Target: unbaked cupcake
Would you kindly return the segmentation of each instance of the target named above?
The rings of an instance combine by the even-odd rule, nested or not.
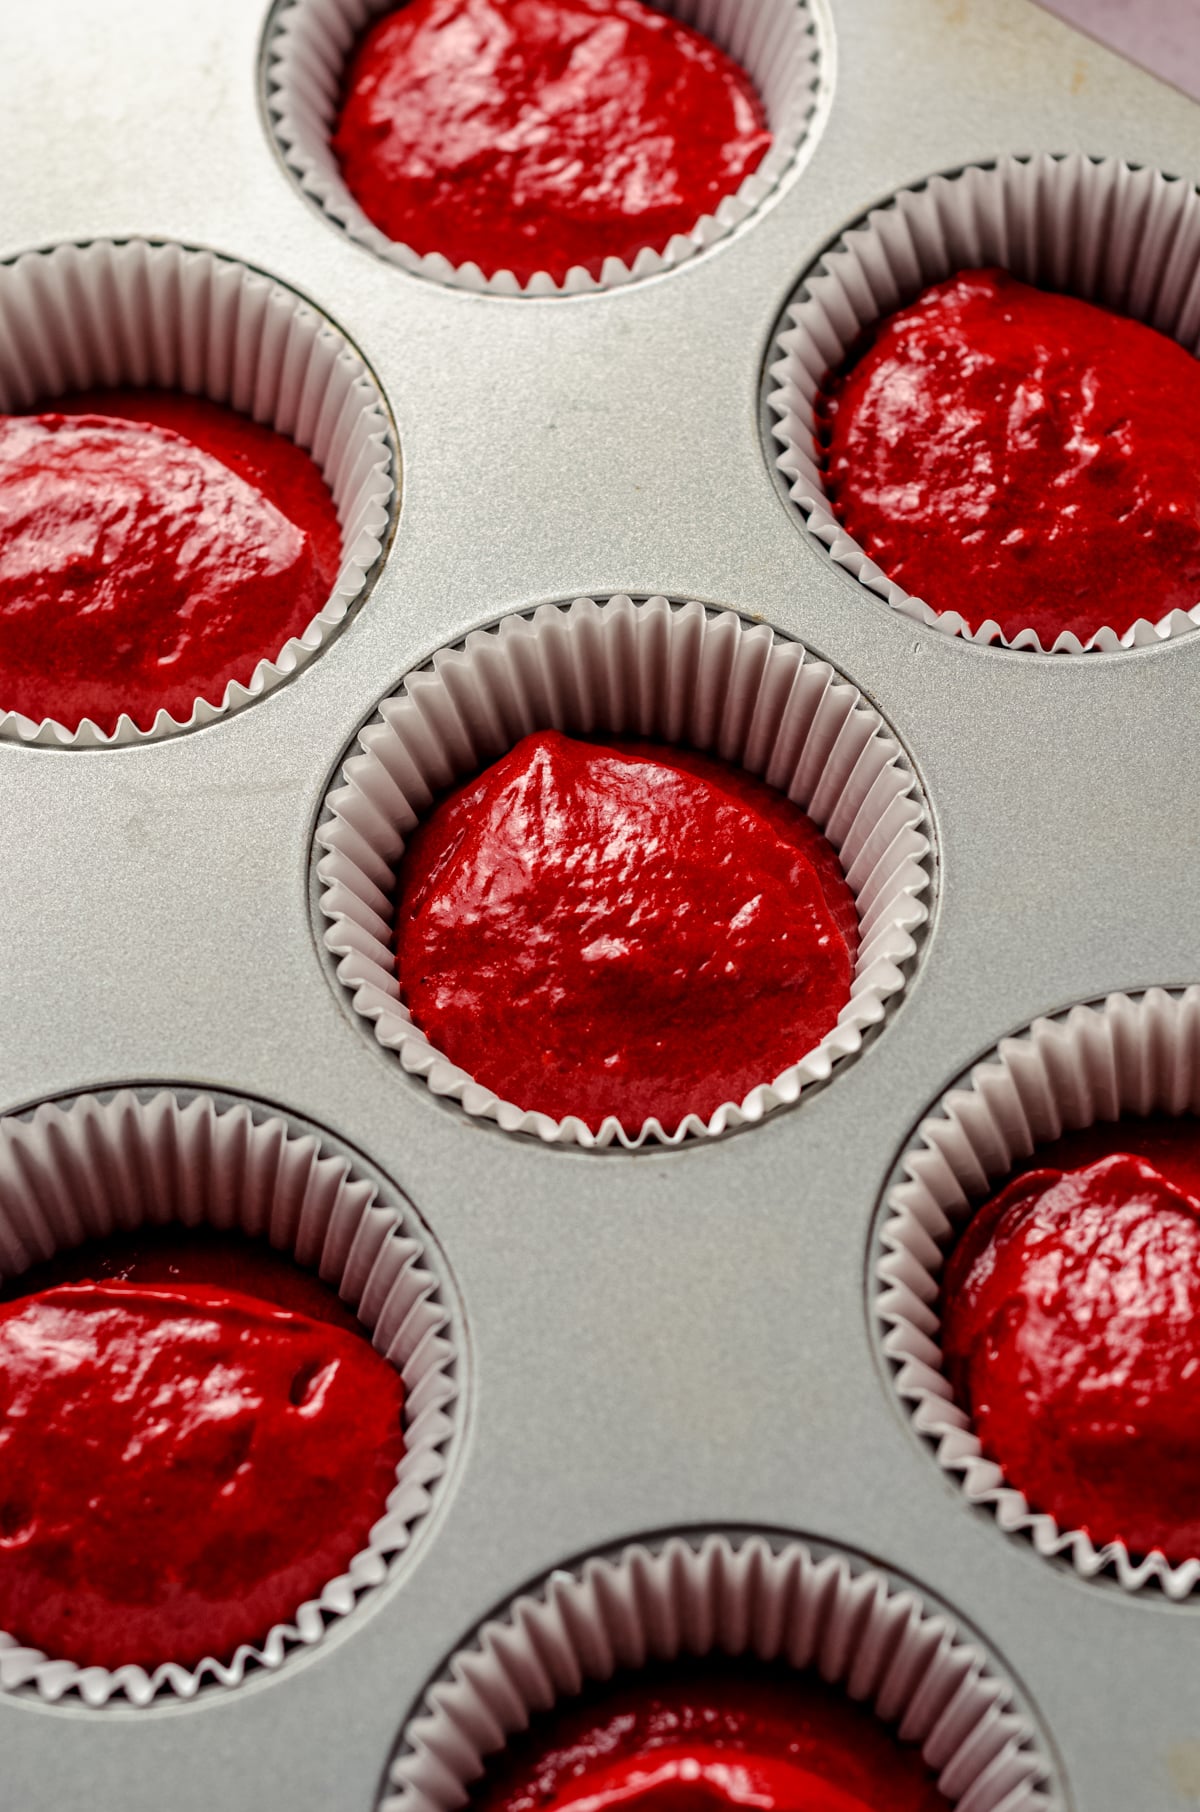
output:
[[[1166,334],[1091,303],[1031,286],[998,268],[963,271],[924,290],[911,305],[886,318],[845,368],[828,377],[815,407],[827,497],[838,522],[887,578],[939,612],[956,612],[970,633],[993,621],[1009,641],[1032,629],[1046,648],[1065,632],[1084,641],[1104,628],[1122,635],[1141,619],[1156,622],[1200,603],[1200,362]]]
[[[260,661],[272,659],[320,614],[338,581],[343,539],[333,496],[313,458],[288,437],[203,397],[147,389],[96,392],[57,399],[41,413],[0,415],[0,706],[35,723],[48,718],[72,731],[86,720],[110,734],[123,716],[149,731],[161,709],[185,723],[199,698],[217,706],[231,683],[248,686]]]
[[[402,1380],[332,1290],[259,1242],[177,1228],[89,1245],[9,1281],[0,1304],[0,1596],[0,1628],[24,1647],[88,1668],[194,1666],[258,1643],[345,1570],[385,1511],[404,1449]]]
[[[1200,1123],[1189,1116],[1099,1124],[1044,1147],[972,1215],[949,1258],[941,1298],[941,1344],[956,1399],[968,1414],[985,1454],[1037,1512],[1049,1513],[1063,1529],[1083,1530],[1097,1549],[1119,1542],[1135,1557],[1158,1552],[1176,1564],[1200,1553]]]
[[[403,1003],[433,1045],[475,1080],[526,1111],[579,1118],[595,1130],[611,1115],[631,1134],[652,1118],[669,1132],[690,1113],[704,1117],[780,1074],[820,1043],[849,999],[860,935],[856,905],[834,849],[805,813],[774,788],[725,762],[677,748],[619,740],[580,740],[546,729],[526,736],[509,753],[441,800],[413,835],[396,874],[396,963]]]
[[[917,1748],[901,1743],[881,1720],[815,1675],[744,1655],[734,1658],[712,1655],[699,1659],[683,1657],[586,1687],[581,1696],[540,1714],[490,1762],[470,1798],[474,1812],[686,1812],[687,1808],[754,1809],[758,1812],[904,1812],[945,1812],[949,1805]]]
[[[488,278],[504,270],[523,283],[542,271],[561,284],[575,267],[599,279],[607,257],[632,264],[644,247],[662,251],[675,235],[688,233],[758,168],[773,142],[762,103],[745,72],[713,42],[640,0],[410,0],[369,26],[350,64],[331,145],[346,185],[366,215],[387,237],[420,255],[441,254],[454,265],[474,265]]]

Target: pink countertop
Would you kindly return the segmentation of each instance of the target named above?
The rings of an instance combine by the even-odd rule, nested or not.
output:
[[[1049,10],[1200,100],[1200,0],[1042,0]]]

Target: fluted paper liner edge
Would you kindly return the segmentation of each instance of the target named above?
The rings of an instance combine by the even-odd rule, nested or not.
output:
[[[342,532],[342,562],[330,597],[299,635],[263,653],[246,682],[231,681],[219,698],[196,698],[186,722],[161,709],[147,729],[122,712],[112,732],[87,719],[72,727],[50,717],[37,721],[0,704],[0,738],[53,747],[97,748],[144,743],[213,723],[253,702],[308,664],[341,625],[360,596],[385,544],[397,491],[386,407],[368,368],[339,330],[294,290],[232,258],[171,243],[134,240],[64,244],[26,253],[0,266],[0,410],[48,407],[64,392],[114,386],[175,388],[225,404],[287,435],[313,456],[333,495]]]
[[[329,1621],[349,1614],[364,1592],[384,1581],[393,1557],[408,1546],[446,1468],[458,1390],[452,1321],[412,1211],[381,1200],[374,1182],[357,1172],[350,1154],[312,1132],[294,1130],[277,1110],[164,1088],[85,1095],[0,1120],[0,1276],[9,1277],[82,1242],[147,1225],[200,1225],[262,1237],[319,1274],[371,1329],[372,1345],[401,1371],[405,1389],[405,1450],[384,1512],[347,1570],[256,1643],[192,1667],[168,1662],[154,1669],[86,1667],[33,1650],[0,1632],[0,1691],[34,1690],[49,1703],[74,1694],[92,1707],[120,1698],[140,1707],[164,1692],[189,1700],[208,1682],[234,1688],[256,1667],[276,1669],[292,1651],[318,1643]]]
[[[916,621],[974,643],[1052,653],[1110,652],[1174,639],[1200,624],[1200,606],[1124,627],[1101,627],[1084,640],[1064,630],[1048,649],[1031,626],[1009,638],[990,618],[972,630],[957,609],[937,610],[890,579],[838,522],[829,505],[821,470],[814,407],[826,375],[841,365],[864,334],[927,287],[963,269],[998,264],[1029,283],[1064,290],[1139,319],[1200,354],[1200,195],[1190,183],[1110,157],[1098,159],[1076,153],[1008,156],[902,190],[845,231],[806,274],[775,345],[768,390],[776,464],[808,533],[871,593]]]
[[[719,1134],[796,1100],[805,1085],[826,1079],[837,1061],[855,1052],[906,983],[917,931],[927,919],[931,850],[915,774],[881,716],[833,669],[761,624],[748,624],[731,611],[657,597],[638,602],[621,595],[601,604],[587,598],[503,618],[495,632],[476,631],[408,678],[360,735],[317,829],[324,938],[357,1013],[372,1024],[377,1040],[436,1093],[459,1101],[466,1111],[549,1142],[632,1146]],[[692,1113],[669,1133],[653,1118],[631,1133],[611,1115],[595,1130],[574,1116],[559,1120],[502,1099],[436,1051],[402,1006],[392,940],[392,884],[405,839],[440,790],[494,762],[528,732],[551,727],[578,734],[627,733],[707,750],[759,774],[806,810],[835,846],[858,905],[861,941],[849,998],[832,1030],[799,1061],[704,1119]]]
[[[1062,1134],[1127,1115],[1200,1113],[1200,986],[1176,994],[1155,988],[1137,996],[1113,994],[1100,1005],[1079,1005],[1058,1018],[1039,1018],[1020,1036],[1006,1039],[924,1118],[901,1161],[902,1176],[886,1197],[875,1280],[875,1309],[895,1387],[917,1431],[933,1445],[937,1463],[970,1503],[990,1509],[1002,1530],[1027,1536],[1042,1556],[1064,1556],[1084,1580],[1107,1573],[1129,1592],[1156,1583],[1170,1599],[1186,1598],[1200,1582],[1200,1556],[1173,1565],[1160,1552],[1134,1558],[1122,1541],[1097,1547],[1085,1531],[1061,1527],[1053,1516],[1035,1510],[983,1451],[966,1412],[955,1403],[938,1342],[937,1302],[943,1258],[954,1234],[1019,1161]]]
[[[671,1536],[660,1544],[637,1544],[551,1574],[540,1586],[520,1594],[456,1653],[409,1720],[392,1762],[377,1812],[456,1812],[496,1751],[538,1712],[613,1674],[684,1655],[743,1654],[813,1670],[897,1728],[900,1738],[918,1745],[949,1800],[963,1812],[1050,1812],[1060,1804],[1035,1727],[980,1647],[917,1593],[841,1551],[759,1534]]]

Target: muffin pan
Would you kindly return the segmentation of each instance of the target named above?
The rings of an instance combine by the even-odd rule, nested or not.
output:
[[[409,1721],[457,1652],[555,1573],[636,1548],[765,1535],[910,1594],[988,1669],[1034,1763],[1009,1800],[1068,1812],[1185,1812],[1200,1805],[1196,1600],[1044,1553],[940,1471],[895,1387],[876,1307],[879,1214],[903,1152],[950,1085],[1008,1035],[1082,1001],[1200,981],[1192,866],[1200,769],[1194,722],[1200,638],[1076,656],[972,645],[892,608],[824,555],[776,484],[767,374],[785,307],[825,247],[900,189],[1004,156],[1079,151],[1198,180],[1196,106],[1020,0],[825,0],[813,5],[820,76],[803,146],[766,202],[675,270],[578,298],[477,295],[379,258],[303,199],[274,148],[265,96],[266,5],[23,0],[0,25],[5,261],[33,248],[135,238],[213,250],[307,298],[354,347],[383,396],[403,497],[371,589],[304,666],[220,722],[128,747],[0,746],[9,935],[0,1100],[7,1112],[114,1087],[195,1089],[309,1126],[407,1199],[451,1317],[457,1391],[445,1465],[406,1542],[352,1608],[235,1681],[92,1706],[73,1688],[52,1704],[28,1678],[0,1691],[0,1803],[6,1812],[58,1809],[368,1812],[397,1792]],[[832,664],[894,733],[925,805],[933,882],[904,988],[857,1055],[762,1121],[676,1148],[579,1150],[488,1123],[410,1074],[353,1011],[322,945],[317,830],[353,740],[410,673],[504,616],[618,593],[729,609]]]

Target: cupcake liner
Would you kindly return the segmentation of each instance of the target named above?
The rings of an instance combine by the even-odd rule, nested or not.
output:
[[[193,1667],[168,1662],[154,1669],[83,1667],[27,1647],[0,1632],[0,1691],[32,1690],[49,1703],[72,1694],[96,1708],[121,1697],[140,1707],[166,1692],[190,1700],[207,1681],[234,1688],[254,1667],[278,1668],[292,1650],[319,1642],[329,1622],[348,1614],[362,1594],[386,1579],[392,1557],[408,1546],[447,1466],[458,1390],[451,1318],[418,1224],[401,1200],[387,1202],[350,1156],[314,1131],[300,1130],[276,1111],[235,1100],[165,1088],[85,1095],[0,1120],[0,1276],[9,1277],[84,1241],[148,1225],[208,1226],[261,1237],[320,1275],[371,1331],[373,1346],[400,1370],[405,1386],[405,1449],[384,1513],[347,1569],[255,1646],[242,1645],[231,1658],[210,1658]]]
[[[247,683],[231,682],[220,699],[197,699],[185,723],[161,709],[147,731],[122,714],[114,731],[107,733],[87,718],[74,730],[50,718],[37,722],[0,704],[0,737],[27,743],[88,748],[145,742],[208,724],[250,703],[305,665],[327,642],[358,599],[385,544],[396,493],[386,406],[366,364],[338,330],[296,292],[239,262],[207,251],[135,240],[68,244],[23,254],[0,268],[0,412],[26,408],[71,391],[112,386],[172,388],[209,398],[273,427],[310,452],[332,491],[342,530],[342,563],[332,595],[301,635],[263,654]]]
[[[651,4],[713,40],[748,73],[763,102],[774,140],[759,168],[686,234],[675,235],[664,248],[644,247],[630,265],[615,256],[605,259],[599,281],[581,266],[573,267],[561,284],[546,272],[535,273],[524,287],[509,270],[486,277],[474,262],[456,266],[439,253],[423,255],[388,237],[369,219],[348,190],[330,147],[347,61],[359,37],[376,17],[395,7],[396,0],[280,0],[267,23],[263,60],[266,115],[283,162],[304,193],[355,241],[395,265],[443,284],[496,295],[572,295],[617,287],[680,265],[731,232],[773,196],[808,135],[817,103],[821,60],[816,25],[807,0],[651,0]]]
[[[587,598],[503,618],[495,629],[477,631],[409,676],[361,733],[317,829],[326,948],[338,958],[337,975],[383,1047],[396,1051],[403,1067],[474,1114],[549,1142],[636,1147],[652,1140],[672,1145],[760,1119],[855,1052],[905,984],[916,932],[927,917],[932,854],[915,775],[881,716],[835,670],[761,624],[750,626],[730,611],[619,596],[601,605]],[[561,1121],[503,1100],[437,1052],[401,1004],[392,940],[394,871],[410,832],[439,792],[493,763],[528,732],[551,727],[577,734],[628,733],[711,751],[765,778],[808,812],[836,848],[858,905],[862,937],[850,997],[832,1031],[800,1061],[704,1119],[690,1114],[672,1134],[651,1118],[632,1136],[610,1115],[595,1132],[573,1115]]]
[[[1083,1530],[1062,1528],[1051,1514],[1036,1512],[984,1453],[967,1414],[955,1401],[942,1365],[937,1304],[945,1250],[977,1205],[1018,1163],[1061,1134],[1128,1115],[1200,1113],[1200,987],[1175,994],[1155,988],[1139,996],[1112,994],[1101,1005],[1076,1007],[1059,1017],[1038,1019],[1020,1036],[1006,1039],[941,1099],[934,1114],[923,1120],[900,1162],[901,1179],[886,1196],[875,1277],[880,1288],[875,1307],[894,1384],[917,1432],[931,1442],[939,1465],[972,1504],[988,1507],[1003,1530],[1029,1537],[1040,1554],[1067,1558],[1083,1579],[1107,1573],[1129,1592],[1154,1583],[1171,1599],[1183,1599],[1200,1583],[1200,1557],[1172,1565],[1159,1551],[1136,1560],[1121,1541],[1097,1547]]]
[[[451,1812],[465,1802],[487,1759],[539,1712],[612,1674],[684,1655],[743,1654],[813,1670],[896,1727],[901,1738],[918,1745],[951,1803],[962,1812],[1047,1812],[1062,1805],[1040,1734],[990,1657],[943,1612],[927,1605],[916,1591],[838,1549],[752,1534],[678,1536],[589,1559],[573,1570],[557,1570],[482,1625],[430,1687],[405,1728],[379,1804],[379,1812]]]
[[[809,533],[871,592],[910,618],[972,642],[1053,653],[1108,652],[1172,639],[1200,624],[1200,600],[1191,612],[1173,611],[1157,622],[1140,619],[1123,632],[1104,626],[1084,641],[1063,631],[1048,650],[1032,627],[1009,639],[992,619],[972,631],[957,610],[937,611],[889,578],[838,523],[828,504],[816,438],[815,402],[827,372],[841,365],[865,332],[930,286],[963,269],[997,264],[1032,284],[1064,290],[1145,322],[1200,354],[1200,193],[1188,183],[1114,158],[1093,159],[1077,152],[1064,155],[1009,156],[901,191],[844,232],[806,275],[786,313],[769,373],[768,405],[774,416],[775,462]]]

